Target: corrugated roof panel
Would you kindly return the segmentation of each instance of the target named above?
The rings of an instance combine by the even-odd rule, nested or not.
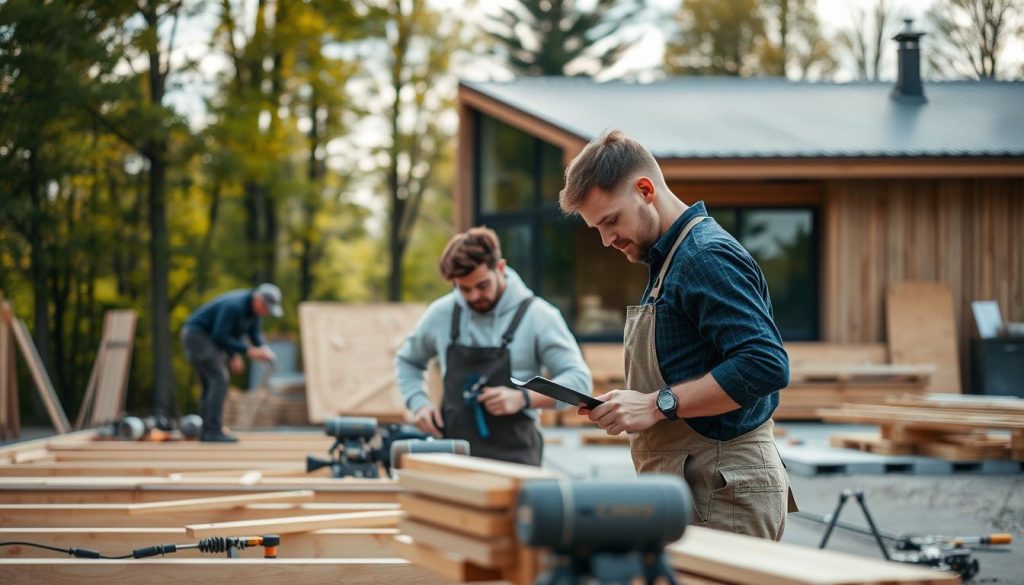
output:
[[[660,158],[891,157],[896,156],[919,157],[953,156],[980,157],[1024,156],[1024,82],[950,82],[925,84],[926,104],[906,104],[890,99],[891,83],[855,83],[843,84],[792,82],[778,79],[675,78],[644,84],[617,81],[598,83],[586,78],[521,78],[511,82],[462,82],[468,88],[589,140],[607,129],[618,128],[636,137]]]

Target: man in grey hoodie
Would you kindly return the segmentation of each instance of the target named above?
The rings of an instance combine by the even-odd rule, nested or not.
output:
[[[510,377],[527,380],[546,371],[553,380],[565,386],[590,394],[593,381],[577,344],[558,309],[534,295],[501,256],[500,243],[494,231],[481,226],[453,236],[442,254],[439,268],[443,277],[452,283],[455,290],[432,303],[396,355],[398,385],[418,428],[435,436],[468,440],[474,456],[540,466],[543,442],[536,425],[537,409],[558,407],[556,400],[534,392],[510,387]],[[425,375],[428,361],[437,356],[444,381],[444,395],[439,409],[432,405],[425,389]]]

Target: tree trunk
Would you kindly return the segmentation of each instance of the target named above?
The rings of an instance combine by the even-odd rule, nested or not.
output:
[[[174,382],[171,357],[169,311],[169,247],[165,197],[167,140],[164,136],[147,141],[144,153],[149,162],[149,177],[148,202],[150,237],[149,247],[150,259],[150,299],[153,369],[153,409],[156,414],[172,415],[176,409],[173,404]],[[155,44],[148,50],[149,68],[148,73],[151,105],[161,107],[165,88],[165,73],[162,69],[159,46]],[[155,36],[159,24],[155,7],[151,3],[144,13],[149,28]]]
[[[150,152],[149,213],[151,235],[149,244],[151,290],[150,301],[153,365],[153,408],[155,413],[167,415],[173,414],[172,400],[174,383],[171,358],[169,312],[169,249],[164,194],[166,169],[163,153],[167,147],[158,141]]]
[[[45,225],[47,216],[44,198],[40,191],[42,182],[38,168],[38,150],[31,147],[28,151],[28,187],[31,203],[30,217],[28,222],[30,251],[30,272],[33,289],[33,308],[34,338],[40,358],[47,371],[53,373],[52,362],[49,311],[49,290],[47,277],[49,262],[48,254],[44,251],[45,245],[44,240],[47,230]]]

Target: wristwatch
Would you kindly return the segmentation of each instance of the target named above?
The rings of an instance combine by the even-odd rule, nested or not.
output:
[[[676,412],[678,404],[677,398],[672,390],[671,386],[667,385],[659,391],[656,401],[656,405],[659,411],[669,420],[677,420],[679,417]]]
[[[524,410],[531,407],[531,399],[528,388],[518,388],[522,393],[524,397],[525,401]]]

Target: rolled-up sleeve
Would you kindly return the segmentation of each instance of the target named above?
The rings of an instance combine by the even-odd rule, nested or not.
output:
[[[757,267],[741,253],[726,246],[712,245],[696,254],[680,276],[690,281],[679,307],[696,325],[702,338],[713,345],[723,359],[710,372],[720,386],[740,406],[747,407],[788,385],[789,379],[788,357],[773,319],[766,290],[763,296],[758,294],[760,281]]]
[[[437,311],[437,307],[432,305],[423,316],[412,333],[408,336],[396,354],[394,361],[398,385],[407,409],[412,413],[416,413],[422,407],[430,404],[430,399],[426,389],[426,373],[429,361],[437,355],[437,347],[431,332],[434,315]]]

